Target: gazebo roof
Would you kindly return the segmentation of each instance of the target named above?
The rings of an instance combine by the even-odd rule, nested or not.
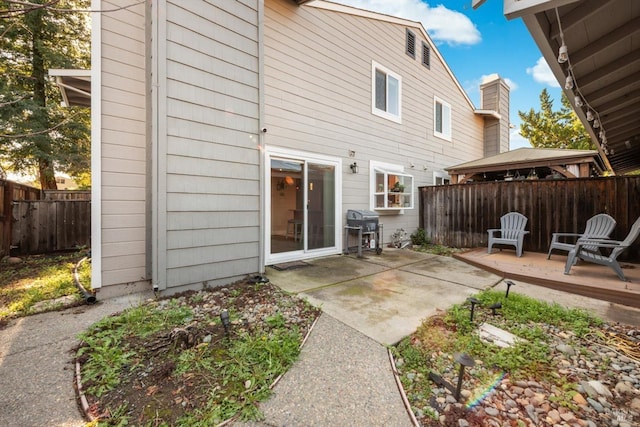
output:
[[[453,166],[445,169],[451,174],[468,174],[482,172],[496,171],[508,169],[530,168],[535,167],[559,165],[569,163],[575,164],[580,163],[596,163],[598,158],[598,152],[593,150],[551,149],[541,148],[521,148],[514,150]]]

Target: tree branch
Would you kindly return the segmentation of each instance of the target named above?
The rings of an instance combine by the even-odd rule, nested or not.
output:
[[[142,0],[123,6],[110,9],[98,9],[94,10],[90,9],[77,9],[57,8],[52,6],[61,1],[59,0],[52,0],[46,3],[42,4],[33,3],[28,1],[8,0],[8,3],[24,6],[20,8],[0,10],[0,18],[10,18],[26,14],[33,11],[41,9],[46,9],[53,12],[68,13],[109,13],[131,8],[144,3],[147,0]]]
[[[0,134],[0,138],[12,139],[19,138],[23,138],[46,134],[50,132],[59,128],[73,119],[81,113],[77,112],[72,115],[63,120],[63,121],[52,127],[47,129],[35,132],[28,133],[22,134]]]
[[[0,103],[0,108],[2,108],[10,105],[15,104],[27,98],[29,94],[26,94],[21,97],[17,99],[10,101],[2,103]]]

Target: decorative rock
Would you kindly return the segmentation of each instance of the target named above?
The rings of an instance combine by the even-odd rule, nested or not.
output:
[[[471,395],[472,394],[470,390],[462,389],[464,390],[461,390],[460,394],[464,399],[468,399]]]
[[[498,416],[499,412],[496,408],[490,407],[484,408],[487,415],[494,417]]]
[[[630,406],[630,408],[635,411],[640,411],[640,398],[635,398],[631,401]]]
[[[561,419],[560,415],[558,411],[554,409],[554,410],[549,411],[547,415],[548,421],[548,422],[552,424],[556,424],[560,423]]]
[[[608,390],[608,388],[599,381],[589,381],[588,384],[600,395],[607,397],[613,397],[612,393]]]
[[[459,419],[458,422],[458,426],[461,427],[468,427],[469,425],[469,424],[466,420],[462,419]]]
[[[587,398],[587,400],[590,406],[599,413],[603,413],[604,411],[604,407],[597,401],[591,398]]]
[[[586,405],[587,403],[587,402],[583,396],[579,393],[577,393],[573,396],[573,400],[576,404],[581,405]]]
[[[571,356],[575,355],[575,351],[574,348],[566,344],[558,344],[560,345],[556,346],[556,350],[557,350],[567,355]]]
[[[511,392],[517,395],[521,395],[524,391],[524,389],[519,386],[515,386],[511,388]]]
[[[598,393],[588,382],[584,381],[580,383],[582,390],[582,391],[592,398],[596,398],[598,395]]]
[[[634,388],[624,382],[618,382],[615,387],[615,391],[619,394],[623,395],[626,394],[633,394],[634,392]]]
[[[538,417],[533,406],[534,405],[527,405],[525,408],[526,412],[529,417],[534,423],[536,425],[538,425]]]
[[[21,258],[17,257],[8,257],[7,259],[7,263],[12,264],[18,264],[23,262]]]

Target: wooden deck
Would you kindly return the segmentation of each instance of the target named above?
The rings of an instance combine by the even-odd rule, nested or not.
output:
[[[580,262],[572,268],[569,275],[564,274],[566,255],[554,253],[548,261],[546,253],[524,252],[523,257],[517,258],[513,249],[500,250],[494,247],[492,254],[488,254],[486,248],[478,248],[464,253],[456,254],[456,258],[503,277],[602,300],[633,307],[640,308],[640,264],[621,263],[625,275],[629,282],[620,281],[614,271],[607,267],[584,262]]]

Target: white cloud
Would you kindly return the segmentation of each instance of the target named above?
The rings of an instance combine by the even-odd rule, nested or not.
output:
[[[507,78],[504,78],[505,81],[509,87],[511,91],[513,91],[517,90],[519,86],[518,85],[516,82],[511,79]]]
[[[462,13],[448,9],[442,5],[432,7],[420,0],[334,0],[340,3],[359,8],[415,21],[420,21],[436,43],[445,43],[451,45],[472,45],[481,42],[481,34],[473,22]]]
[[[527,149],[532,147],[528,139],[524,138],[520,133],[520,128],[518,125],[517,127],[510,129],[510,150],[514,150],[520,148],[526,147]]]
[[[496,72],[492,74],[486,75],[482,75],[480,78],[473,82],[473,84],[477,87],[478,87],[482,84],[486,83],[487,81],[494,80],[499,76]],[[517,83],[511,79],[506,77],[501,77],[509,87],[510,91],[514,91],[518,89],[518,87],[519,87]]]
[[[537,62],[535,66],[526,69],[527,74],[531,75],[536,82],[544,84],[553,87],[558,88],[560,86],[548,65],[544,58],[540,57]]]

